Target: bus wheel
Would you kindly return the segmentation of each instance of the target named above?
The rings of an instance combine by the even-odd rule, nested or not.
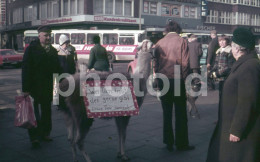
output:
[[[107,53],[108,55],[108,59],[110,63],[111,63],[115,62],[116,58],[114,53],[113,52],[109,52]]]

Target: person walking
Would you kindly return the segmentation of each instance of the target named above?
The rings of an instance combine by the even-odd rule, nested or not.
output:
[[[187,118],[186,103],[186,93],[184,81],[188,74],[190,70],[189,65],[189,56],[188,45],[186,40],[179,36],[182,30],[180,26],[174,21],[170,21],[167,25],[165,30],[167,35],[156,43],[155,48],[154,69],[155,73],[160,73],[165,75],[168,79],[170,83],[168,92],[160,97],[163,113],[163,141],[169,151],[173,151],[173,145],[176,145],[177,150],[182,151],[191,150],[196,147],[189,145],[188,134]],[[172,117],[173,103],[175,107],[175,141],[174,138],[172,123]],[[175,94],[175,80],[181,81],[178,89],[180,89],[180,94]],[[158,86],[161,91],[164,86],[162,80],[158,78]],[[176,64],[181,68],[181,74],[175,74]]]
[[[227,36],[223,35],[222,36],[218,38],[219,43],[220,47],[216,52],[216,56],[214,66],[211,71],[211,72],[215,78],[218,78],[219,82],[219,96],[221,96],[222,91],[225,79],[229,75],[232,66],[235,61],[235,60],[232,54],[232,49],[230,45],[230,40]]]
[[[73,74],[75,73],[77,68],[76,69],[77,61],[77,54],[75,48],[70,44],[70,40],[66,35],[62,34],[61,36],[60,34],[59,43],[60,45],[58,49],[58,55],[60,64],[62,69],[62,73],[66,73]]]
[[[207,156],[207,162],[260,162],[260,83],[260,62],[255,51],[255,37],[249,29],[242,27],[234,29],[232,41],[232,53],[236,61],[232,66],[231,71],[224,84],[222,95],[219,103],[220,107],[220,113],[218,122],[211,139]]]
[[[53,73],[59,73],[60,69],[57,51],[51,44],[51,31],[50,27],[46,26],[40,26],[38,29],[38,35],[39,39],[32,41],[25,51],[22,64],[22,90],[24,93],[24,95],[31,95],[34,100],[34,112],[36,117],[37,123],[37,128],[28,129],[30,140],[33,148],[38,148],[40,145],[39,140],[48,141],[52,141],[52,138],[50,138],[51,128],[52,130],[51,109],[51,102],[53,98]]]
[[[99,36],[95,36],[93,37],[93,41],[95,45],[95,46],[91,49],[89,58],[88,67],[89,70],[93,68],[98,71],[109,71],[109,62],[107,52],[105,48],[100,45],[100,38]]]
[[[191,33],[188,37],[188,42],[189,42],[188,44],[190,56],[190,68],[192,73],[196,73],[200,74],[200,59],[203,53],[202,52],[202,47],[201,43],[198,42],[197,37],[196,35],[192,34]]]
[[[213,67],[215,62],[216,52],[219,48],[217,33],[217,31],[216,30],[212,30],[210,35],[212,39],[210,42],[208,46],[208,50],[207,59],[206,58],[208,72],[210,72],[212,68]],[[209,75],[208,80],[208,85],[209,89],[213,90],[215,89],[215,85],[213,80]]]

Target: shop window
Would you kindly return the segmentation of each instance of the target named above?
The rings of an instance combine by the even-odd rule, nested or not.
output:
[[[64,34],[65,35],[69,38],[70,38],[70,35],[67,33],[59,33],[55,34],[55,44],[59,44],[59,41],[60,35]]]
[[[134,43],[134,37],[120,37],[119,40],[119,44],[122,45],[133,45]]]
[[[71,44],[85,44],[85,34],[83,33],[75,33],[71,34]]]
[[[59,17],[59,7],[57,2],[53,2],[53,17],[55,18]]]
[[[103,44],[110,44],[114,45],[118,43],[118,34],[103,34]]]
[[[93,40],[94,36],[99,36],[99,34],[95,33],[93,34],[87,34],[87,44],[94,44]]]

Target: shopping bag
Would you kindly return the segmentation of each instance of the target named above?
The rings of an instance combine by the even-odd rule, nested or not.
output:
[[[33,104],[32,99],[29,95],[25,96],[23,95],[21,96],[17,96],[15,97],[16,105],[16,109],[14,123],[15,126],[23,128],[28,129],[32,128],[37,127],[36,117],[35,117]]]

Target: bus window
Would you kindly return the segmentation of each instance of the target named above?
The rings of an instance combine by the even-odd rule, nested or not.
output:
[[[120,37],[119,40],[119,44],[122,45],[133,45],[134,43],[134,37]]]
[[[29,44],[32,43],[30,42],[35,40],[38,39],[38,36],[27,36],[24,38],[24,42],[25,44]]]
[[[99,34],[87,34],[87,44],[94,44],[93,40],[94,36],[99,36]]]
[[[142,42],[145,38],[145,34],[138,34],[138,42]]]
[[[103,34],[103,44],[117,44],[118,42],[118,34]]]
[[[59,41],[60,35],[64,34],[65,35],[70,39],[70,35],[66,33],[58,33],[56,34],[55,35],[55,44],[59,44]]]
[[[71,36],[71,44],[85,44],[85,34],[83,33],[72,33]]]

